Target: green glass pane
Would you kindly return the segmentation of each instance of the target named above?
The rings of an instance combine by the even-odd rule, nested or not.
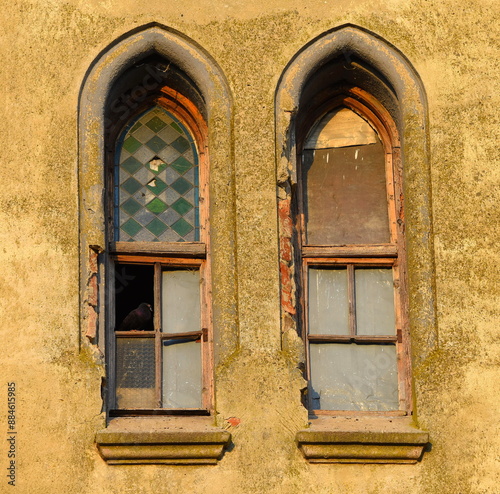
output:
[[[129,134],[132,134],[133,133],[142,126],[142,123],[140,122],[138,122],[130,129]]]
[[[193,230],[193,227],[187,222],[183,219],[182,218],[173,224],[171,228],[182,237],[183,237],[187,234]]]
[[[161,235],[168,227],[161,221],[157,218],[150,222],[146,227],[150,232],[157,236]]]
[[[167,187],[167,185],[163,181],[158,178],[154,178],[154,179],[150,181],[147,185],[147,188],[151,191],[157,195],[164,191]]]
[[[130,219],[124,223],[121,227],[122,230],[126,233],[132,237],[136,235],[142,228],[142,226],[134,220]]]
[[[122,210],[126,212],[128,215],[132,216],[139,211],[142,207],[138,202],[131,198],[130,198],[121,205]]]
[[[188,170],[193,167],[193,164],[189,161],[183,157],[182,156],[177,159],[171,164],[172,168],[176,170],[179,174],[183,174]]]
[[[119,165],[130,174],[132,175],[136,172],[142,167],[142,163],[132,156]]]
[[[190,146],[188,140],[181,136],[179,138],[174,141],[171,145],[178,151],[183,154]]]
[[[138,141],[138,140],[131,136],[126,139],[125,140],[123,144],[123,148],[127,150],[128,152],[132,154],[143,145]]]
[[[146,123],[147,126],[156,133],[163,129],[167,124],[161,120],[157,115],[150,120]]]
[[[142,186],[138,181],[133,178],[131,178],[124,182],[121,186],[121,188],[128,192],[131,195],[138,191]]]
[[[156,198],[146,205],[146,208],[150,211],[156,214],[162,213],[164,211],[168,208],[167,204],[164,203],[164,202],[157,198]]]
[[[185,193],[193,187],[188,181],[181,177],[172,184],[171,187],[177,192],[182,195]]]
[[[153,137],[153,138],[149,140],[146,144],[150,149],[156,153],[157,153],[164,148],[167,144],[160,137],[156,136]]]
[[[185,214],[193,208],[193,205],[183,198],[178,199],[175,203],[171,205],[172,210],[173,209],[180,214],[183,215]]]
[[[171,124],[170,122],[171,127],[178,131],[179,133],[183,134],[183,131],[182,130],[176,122],[172,122]]]

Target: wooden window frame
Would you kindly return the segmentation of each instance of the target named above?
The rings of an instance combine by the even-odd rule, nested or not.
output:
[[[307,113],[299,128],[297,146],[297,176],[302,178],[302,155],[307,133],[322,116],[337,108],[348,108],[369,122],[375,129],[383,145],[385,158],[386,193],[389,219],[390,239],[388,243],[374,244],[326,245],[311,245],[307,243],[304,204],[305,193],[303,180],[299,178],[297,188],[297,215],[296,219],[297,241],[301,265],[298,275],[298,282],[301,292],[301,308],[299,320],[306,353],[306,377],[308,381],[307,407],[312,416],[331,415],[340,416],[347,415],[394,416],[412,414],[410,343],[408,313],[408,303],[402,179],[401,152],[398,132],[394,122],[388,112],[377,100],[364,90],[354,87]],[[311,379],[309,349],[311,342],[372,343],[391,343],[396,346],[397,360],[399,409],[388,411],[318,410],[312,408],[312,398],[310,390]],[[307,283],[309,267],[330,267],[335,265],[348,268],[350,335],[310,335],[308,328],[308,290]],[[395,336],[359,336],[354,334],[354,271],[358,266],[369,267],[392,267],[393,274],[396,332]]]
[[[109,257],[109,265],[107,283],[108,318],[107,323],[108,347],[108,364],[111,393],[109,393],[108,408],[110,416],[177,415],[209,415],[213,413],[214,400],[213,369],[213,343],[211,297],[210,231],[209,224],[208,150],[207,146],[208,130],[205,120],[194,103],[177,91],[167,87],[162,87],[158,94],[145,100],[128,119],[126,123],[130,122],[146,111],[157,106],[173,114],[186,127],[193,137],[198,152],[200,240],[195,242],[122,242],[114,240],[114,199],[113,195],[115,156],[119,136],[127,124],[117,128],[106,138],[112,145],[107,147],[107,177],[106,197],[108,226],[107,237]],[[198,408],[185,408],[173,409],[160,407],[162,382],[161,355],[161,341],[181,338],[201,342],[202,392],[202,406]],[[155,338],[155,396],[158,407],[150,408],[117,408],[116,403],[116,340],[121,337]],[[153,266],[154,272],[154,303],[155,309],[153,317],[154,331],[115,331],[115,320],[114,269],[116,264]],[[197,269],[200,273],[200,305],[201,313],[200,330],[184,333],[161,333],[161,273],[166,270],[185,269]]]

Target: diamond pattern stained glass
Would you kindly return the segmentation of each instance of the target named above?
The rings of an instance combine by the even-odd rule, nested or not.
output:
[[[195,145],[192,137],[184,126],[171,114],[156,106],[144,114],[130,126],[121,138],[117,153],[117,163],[115,169],[115,241],[166,241],[170,242],[199,241],[198,160]]]

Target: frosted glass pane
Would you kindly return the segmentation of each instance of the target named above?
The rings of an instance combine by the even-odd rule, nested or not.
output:
[[[162,331],[168,333],[174,333],[194,331],[200,331],[200,280],[199,271],[195,270],[178,270],[176,271],[164,271],[162,274]]]
[[[196,341],[176,340],[163,341],[163,408],[199,408],[203,405],[201,399],[202,391],[201,350],[201,343]]]
[[[339,410],[385,411],[398,409],[398,389],[396,349],[394,345],[373,345],[339,344],[310,344],[310,355],[312,398],[312,405],[314,409]]]
[[[155,408],[155,350],[153,338],[117,338],[116,345],[116,390],[117,406],[120,408]]]
[[[348,304],[347,269],[336,269],[310,268],[308,281],[309,303],[309,334],[324,334],[345,335],[349,334],[348,317]]]
[[[382,268],[378,269],[355,269],[356,316],[357,334],[364,335],[395,335],[395,329],[394,291],[392,269]]]

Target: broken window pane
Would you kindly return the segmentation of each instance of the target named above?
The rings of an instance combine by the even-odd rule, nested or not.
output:
[[[381,411],[397,410],[399,406],[398,397],[397,362],[395,345],[377,344],[354,344],[328,343],[326,344],[310,344],[310,361],[312,404],[313,409],[332,410],[348,410]]]
[[[163,341],[163,406],[166,408],[200,408],[202,405],[202,379],[201,356],[201,345],[199,341],[182,340],[181,339]]]
[[[309,268],[308,288],[309,312],[309,334],[321,334],[344,335],[349,334],[348,317],[348,300],[347,269],[315,268]]]
[[[197,331],[201,330],[200,307],[200,275],[198,270],[177,270],[175,271],[163,271],[162,276],[162,331],[166,333],[179,333]]]
[[[357,334],[364,335],[395,335],[395,328],[394,293],[392,268],[384,268],[368,269],[355,269],[356,316],[356,322]]]
[[[155,346],[154,338],[117,338],[116,345],[116,390],[117,406],[120,408],[155,408]]]
[[[344,108],[329,113],[315,125],[304,147],[302,163],[302,178],[304,186],[304,211],[306,223],[307,243],[311,245],[325,245],[371,243],[385,243],[390,241],[385,170],[385,152],[379,137],[367,122],[349,109]]]

